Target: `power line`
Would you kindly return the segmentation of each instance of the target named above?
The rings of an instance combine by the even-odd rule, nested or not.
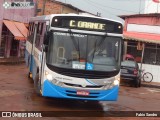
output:
[[[89,0],[85,0],[88,1],[97,5],[99,5],[106,8],[106,7],[109,8],[116,10],[124,11],[129,12],[136,13],[138,12],[126,10],[117,8],[112,7],[100,4],[96,2]]]
[[[88,0],[89,1],[95,4],[94,4],[102,6],[102,7],[107,7],[115,10],[126,11],[126,12],[134,12],[134,13],[138,13],[134,11],[124,10],[123,9],[119,9],[119,8],[113,8],[114,7],[106,6],[106,5],[102,5],[102,4],[97,3],[90,0]],[[143,10],[148,9],[153,2],[151,0],[150,3],[147,6],[141,9],[141,8],[139,8],[139,13],[141,13]],[[141,0],[140,0],[140,5],[141,5]],[[87,1],[87,0],[86,0]]]
[[[137,12],[128,10],[120,9],[121,8],[116,8],[109,6],[98,3],[91,0],[84,0],[86,1],[82,0],[84,2],[94,7],[94,8],[98,8],[99,9],[107,12],[109,14],[118,16],[116,15],[118,14],[112,14],[114,13],[109,11],[109,10],[103,8],[106,7],[104,8],[109,8],[115,10],[129,12],[136,13],[134,14],[140,13],[145,9],[146,9],[152,4],[152,0],[151,3],[147,5],[148,6],[141,9],[139,6],[139,10]],[[93,10],[99,12],[97,10],[93,9]],[[67,1],[65,0],[65,4]],[[140,2],[140,4],[141,4],[141,3]]]
[[[88,3],[88,1],[84,1],[84,0],[82,1],[85,2],[86,3],[87,2],[90,6],[90,3]],[[91,5],[92,6],[97,7],[95,5]],[[98,11],[96,10],[92,8],[94,11]]]
[[[85,2],[89,3],[88,4],[97,8],[97,7],[102,10],[105,11],[107,11],[109,14],[117,16],[117,15],[112,13],[107,10],[102,8],[99,6],[94,5],[91,1],[91,4],[90,2],[86,0]],[[96,11],[98,10],[93,9]]]

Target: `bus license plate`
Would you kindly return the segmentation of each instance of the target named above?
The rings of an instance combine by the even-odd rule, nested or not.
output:
[[[88,96],[89,94],[89,92],[87,91],[77,91],[77,95]]]

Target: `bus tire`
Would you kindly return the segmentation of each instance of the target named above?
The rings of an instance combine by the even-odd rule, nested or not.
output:
[[[41,91],[40,87],[40,83],[39,74],[36,74],[36,76],[34,82],[34,87],[36,92],[38,96],[42,96],[41,95],[40,89]]]
[[[28,72],[28,75],[27,75],[29,79],[32,79],[32,76],[31,78],[32,74],[31,72]]]

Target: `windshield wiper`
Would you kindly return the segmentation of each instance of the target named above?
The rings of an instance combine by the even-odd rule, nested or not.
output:
[[[98,50],[101,46],[103,42],[104,42],[106,37],[107,37],[107,33],[105,36],[104,35],[95,49],[96,50],[98,51]],[[95,51],[95,52],[96,52],[97,51]]]
[[[96,50],[97,38],[96,41],[94,45],[94,49],[95,48],[93,52],[92,63],[95,55]]]
[[[77,51],[79,50],[79,48],[76,42],[76,40],[75,40],[72,32],[70,28],[68,31],[72,40],[74,46]]]
[[[92,60],[92,63],[95,55],[95,51],[96,53],[100,47],[105,40],[106,36],[107,38],[107,33],[105,36],[103,36],[98,45],[96,45],[97,43],[97,38],[94,46],[94,48]]]
[[[70,28],[69,32],[71,36],[70,36],[72,40],[74,46],[76,50],[77,52],[78,50],[79,58],[78,56],[79,59],[79,63],[80,61],[80,53],[79,40],[78,41],[78,45],[73,34],[72,33],[71,29]]]

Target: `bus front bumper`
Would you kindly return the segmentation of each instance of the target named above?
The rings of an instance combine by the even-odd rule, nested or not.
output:
[[[105,90],[88,90],[89,94],[90,95],[85,96],[77,95],[77,91],[76,89],[66,88],[60,87],[53,84],[47,80],[45,80],[43,86],[42,96],[49,97],[60,98],[77,99],[86,100],[90,100],[107,101],[116,101],[118,97],[118,94],[119,86],[116,86],[111,89]]]

